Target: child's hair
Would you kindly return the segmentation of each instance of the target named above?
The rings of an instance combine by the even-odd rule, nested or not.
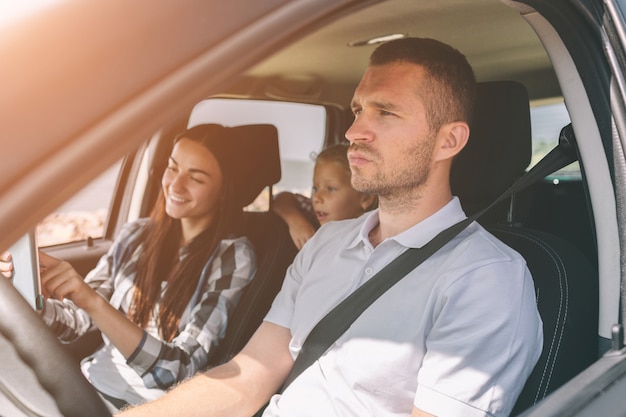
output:
[[[344,168],[350,172],[349,162],[347,156],[347,151],[350,145],[341,143],[337,144],[331,145],[325,148],[319,153],[315,159],[316,163],[320,161],[327,162],[337,162],[341,164]]]

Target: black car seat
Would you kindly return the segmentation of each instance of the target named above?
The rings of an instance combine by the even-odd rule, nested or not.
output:
[[[516,250],[525,258],[534,280],[538,309],[543,321],[544,341],[542,354],[518,399],[512,415],[518,414],[538,401],[580,372],[596,360],[598,349],[597,341],[598,301],[598,272],[578,249],[560,237],[528,228],[515,221],[515,195],[511,200],[498,204],[478,221],[502,241]],[[459,196],[466,213],[471,214],[488,205],[522,175],[530,162],[532,144],[531,139],[529,100],[524,86],[517,82],[499,82],[479,83],[476,115],[473,121],[469,143],[454,162],[451,175],[452,194]]]
[[[253,243],[257,258],[257,271],[230,318],[225,336],[209,360],[209,366],[213,366],[226,362],[242,348],[260,324],[282,284],[287,268],[291,263],[297,251],[289,234],[286,224],[272,210],[244,212],[244,233]],[[269,187],[269,199],[271,204],[271,186],[281,179],[281,171],[277,129],[272,125],[260,124],[235,127],[245,144],[240,156],[244,160],[239,162],[241,166],[238,173],[238,190],[246,206],[252,202],[264,188]]]

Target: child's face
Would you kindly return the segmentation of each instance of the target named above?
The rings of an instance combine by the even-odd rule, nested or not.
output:
[[[338,162],[330,161],[318,161],[315,166],[313,180],[312,204],[317,218],[320,224],[324,224],[330,221],[347,219],[357,217],[364,213],[363,201],[362,194],[353,189],[351,185],[349,171]]]

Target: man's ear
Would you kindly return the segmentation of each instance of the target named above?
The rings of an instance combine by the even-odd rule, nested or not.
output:
[[[462,121],[457,121],[446,124],[439,130],[438,140],[439,146],[438,146],[436,159],[439,160],[451,159],[461,151],[466,145],[468,141],[470,132],[468,124]]]
[[[360,205],[364,211],[366,211],[375,207],[375,203],[377,202],[377,196],[373,194],[371,194],[361,193],[360,201]]]

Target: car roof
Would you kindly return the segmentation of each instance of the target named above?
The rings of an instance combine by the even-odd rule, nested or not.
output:
[[[436,1],[390,0],[372,5],[342,17],[298,40],[247,72],[248,78],[230,90],[246,94],[297,100],[309,99],[315,101],[345,104],[350,102],[351,95],[367,64],[369,56],[377,44],[353,45],[370,39],[396,34],[433,38],[449,44],[463,52],[474,69],[478,81],[517,80],[525,84],[531,99],[549,98],[561,95],[558,83],[545,49],[528,23],[522,19],[519,12],[496,0],[446,0]],[[264,90],[245,90],[247,85],[263,85]]]

